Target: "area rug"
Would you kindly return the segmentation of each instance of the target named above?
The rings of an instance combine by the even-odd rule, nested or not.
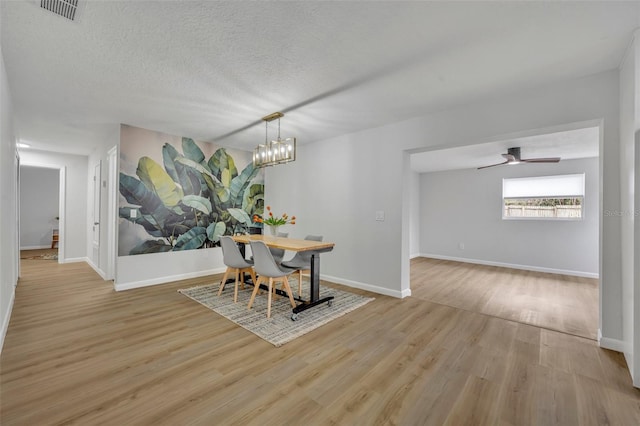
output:
[[[220,297],[217,296],[219,284],[207,285],[177,290],[182,294],[203,305],[274,345],[278,347],[366,304],[375,299],[328,287],[321,287],[320,297],[335,296],[331,306],[325,303],[299,313],[296,321],[291,320],[292,309],[288,297],[280,296],[272,300],[271,319],[266,319],[267,301],[267,296],[265,292],[256,296],[252,309],[248,311],[247,306],[253,287],[247,284],[244,290],[239,289],[237,303],[233,303],[234,283],[228,283]],[[297,297],[297,283],[296,279],[290,279],[290,284],[294,292]],[[302,298],[308,301],[308,287],[303,293]]]
[[[21,259],[26,260],[56,260],[58,259],[58,255],[54,254],[40,254],[42,255],[38,255],[21,257]]]

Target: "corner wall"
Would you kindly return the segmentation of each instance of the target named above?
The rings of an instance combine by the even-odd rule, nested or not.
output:
[[[620,137],[621,141],[620,158],[620,181],[621,203],[620,213],[621,223],[621,243],[622,297],[623,345],[622,349],[636,387],[640,387],[640,230],[637,219],[640,214],[640,197],[636,197],[636,188],[640,187],[639,181],[640,175],[640,157],[638,135],[640,131],[640,74],[640,30],[637,30],[620,68]]]
[[[13,126],[13,110],[3,56],[0,49],[0,187],[0,241],[3,241],[0,245],[0,352],[2,348],[9,323],[15,295],[15,288],[18,280],[19,250],[17,214],[18,197],[17,192],[17,177],[18,169],[16,157],[16,139]]]

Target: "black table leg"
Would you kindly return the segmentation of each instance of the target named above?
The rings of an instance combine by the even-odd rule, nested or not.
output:
[[[319,294],[320,288],[320,258],[319,253],[313,253],[311,256],[311,265],[310,288],[310,300],[302,303],[293,308],[291,318],[293,321],[297,320],[297,315],[301,312],[326,302],[330,307],[334,298],[333,296],[326,297],[321,299]]]

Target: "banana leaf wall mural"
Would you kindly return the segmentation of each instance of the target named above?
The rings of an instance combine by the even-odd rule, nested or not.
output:
[[[264,180],[262,171],[253,167],[250,152],[228,149],[209,143],[197,143],[190,138],[173,136],[122,124],[121,129],[119,190],[120,194],[119,213],[119,256],[186,250],[218,246],[221,235],[232,235],[238,232],[247,232],[254,214],[262,215],[264,206]]]

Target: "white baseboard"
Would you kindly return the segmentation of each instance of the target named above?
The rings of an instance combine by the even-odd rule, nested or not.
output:
[[[72,263],[85,262],[89,263],[89,259],[86,257],[80,257],[78,258],[71,258],[59,259],[59,263]]]
[[[49,249],[52,247],[49,245],[38,245],[36,246],[28,246],[20,247],[20,250],[27,250],[44,249]]]
[[[476,264],[509,268],[523,270],[548,273],[582,277],[599,279],[599,274],[595,273],[579,271],[566,270],[525,265],[514,264],[474,259],[456,257],[433,254],[420,254],[420,257],[424,257],[445,260]]]
[[[106,275],[104,271],[103,271],[96,265],[87,257],[88,258],[85,258],[86,263],[88,263],[97,274],[100,275],[103,280],[106,280]],[[65,261],[65,263],[68,263],[68,261]]]
[[[400,291],[393,290],[383,287],[381,287],[355,281],[343,279],[342,278],[321,274],[321,279],[335,283],[376,293],[390,296],[398,298],[402,298],[407,297],[411,295],[411,290],[407,289]]]
[[[0,354],[2,351],[3,345],[8,328],[15,299],[15,286],[12,286],[13,288],[9,302],[8,308],[7,312],[2,320],[2,327],[0,330]]]
[[[219,268],[191,273],[181,274],[146,280],[123,283],[117,282],[113,285],[116,291],[121,291],[150,286],[163,284],[176,281],[224,273],[227,267]],[[411,289],[406,289],[400,292],[381,287],[331,276],[321,275],[321,279],[339,284],[345,285],[351,287],[399,298],[407,297],[411,295]]]
[[[419,253],[414,253],[416,254],[411,254],[410,257],[410,259],[414,259],[415,258],[423,256]]]
[[[195,272],[169,276],[166,276],[158,278],[139,281],[121,283],[117,282],[114,282],[114,289],[117,291],[127,290],[172,282],[182,280],[223,273],[224,273],[227,267],[222,267],[213,269]]]
[[[597,337],[598,341],[600,347],[603,348],[623,353],[627,353],[627,346],[624,341],[616,339],[608,338],[602,336],[601,329],[598,329],[597,333]]]

